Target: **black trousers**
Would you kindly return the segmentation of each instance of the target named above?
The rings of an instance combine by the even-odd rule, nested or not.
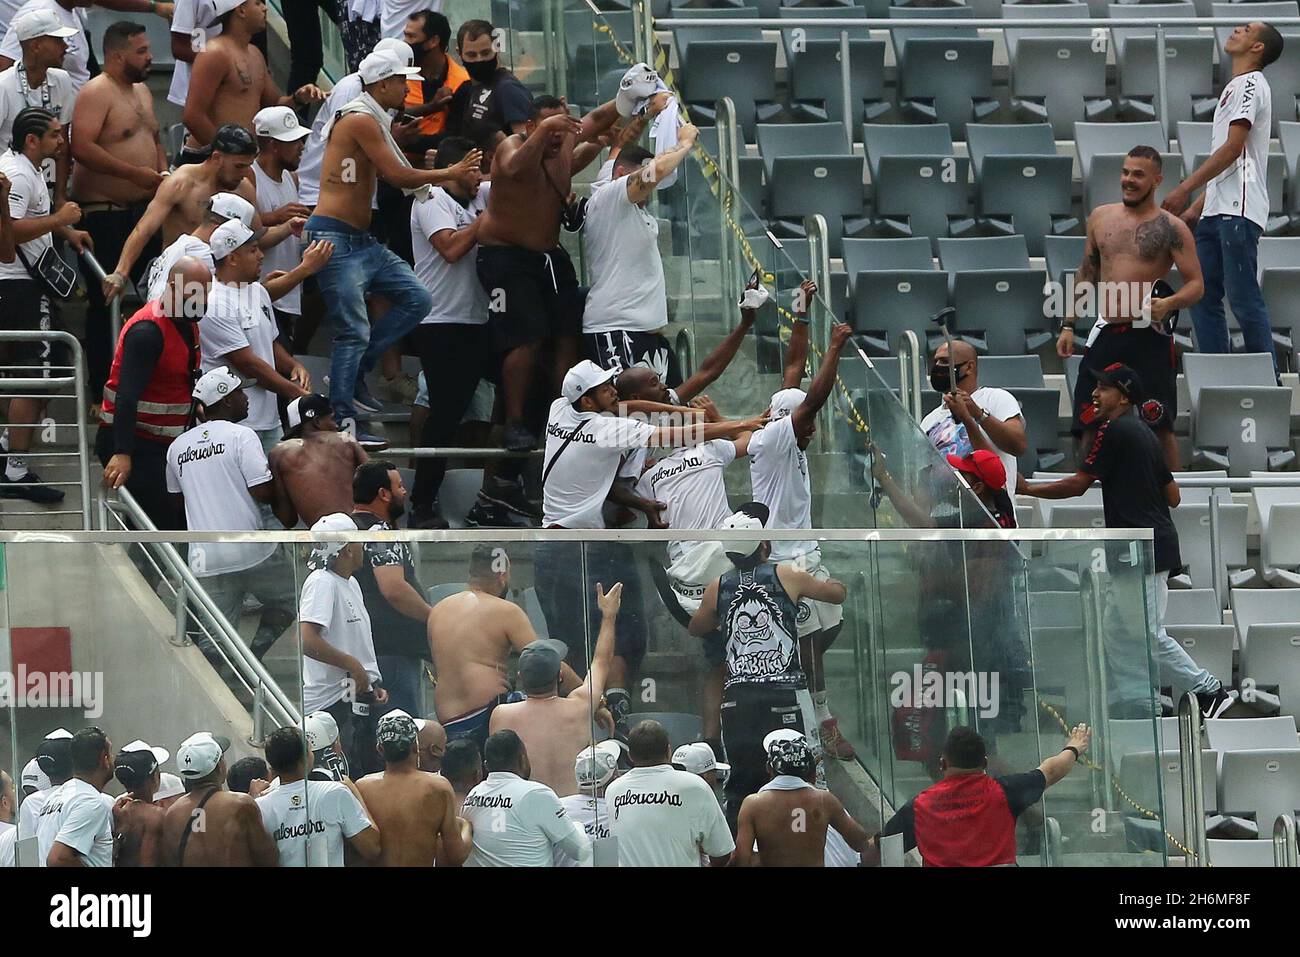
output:
[[[87,292],[86,331],[85,345],[91,401],[98,403],[101,399],[116,343],[112,341],[109,318],[110,310],[104,299],[100,280],[93,275],[83,259],[78,257]],[[84,213],[81,225],[93,237],[95,258],[108,272],[113,269],[132,230],[143,214],[147,204],[141,203],[124,209],[93,210]],[[144,277],[145,266],[161,252],[161,236],[156,234],[148,242],[137,259],[130,278],[137,283]]]
[[[491,352],[486,325],[429,323],[418,326],[412,334],[426,380],[430,410],[418,442],[423,447],[444,447],[449,445],[470,404],[480,379],[487,375]],[[446,470],[446,458],[419,458],[417,462],[414,485],[411,491],[411,503],[421,508],[431,508],[438,495]]]
[[[181,530],[185,528],[184,518],[176,509],[166,486],[166,460],[167,444],[137,437],[131,459],[131,473],[125,486],[154,524],[161,530]],[[105,466],[116,450],[111,426],[100,426],[95,441],[95,454]]]
[[[354,780],[383,769],[376,750],[376,719],[374,715],[361,716],[354,714],[351,701],[345,698],[324,709],[334,719],[339,730],[339,740],[348,762],[350,775]]]
[[[286,90],[291,93],[306,84],[314,84],[323,65],[323,54],[322,37],[318,11],[323,5],[314,0],[283,0],[282,9],[290,42],[291,61]]]
[[[740,683],[724,690],[721,711],[722,741],[731,771],[724,789],[727,800],[727,821],[734,832],[740,807],[745,797],[757,792],[768,780],[766,756],[761,743],[768,733],[780,729],[791,729],[806,733],[796,690],[786,685]]]

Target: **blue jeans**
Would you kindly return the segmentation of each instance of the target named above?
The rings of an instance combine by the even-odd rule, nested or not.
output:
[[[383,679],[383,687],[387,690],[389,697],[387,704],[376,707],[375,714],[379,717],[393,709],[402,709],[415,718],[423,717],[423,702],[422,687],[423,659],[411,656],[379,655],[376,660]]]
[[[1204,295],[1191,309],[1198,351],[1204,353],[1228,353],[1231,349],[1223,303],[1225,292],[1243,333],[1245,351],[1249,353],[1267,353],[1275,358],[1271,329],[1266,306],[1257,278],[1257,253],[1262,227],[1243,216],[1216,215],[1201,218],[1195,233],[1196,249],[1204,280]]]
[[[335,218],[312,215],[305,227],[307,241],[328,240],[334,244],[333,256],[316,277],[334,333],[330,374],[330,399],[339,420],[357,417],[353,400],[357,384],[376,364],[382,354],[416,327],[432,308],[432,296],[407,264],[371,236]],[[368,293],[382,295],[392,306],[371,328],[364,298]]]

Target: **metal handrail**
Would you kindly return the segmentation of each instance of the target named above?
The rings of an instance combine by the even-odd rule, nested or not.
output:
[[[1196,695],[1189,691],[1180,698],[1178,709],[1180,762],[1180,771],[1184,824],[1184,844],[1191,852],[1191,857],[1185,864],[1189,867],[1209,867],[1204,803],[1202,753],[1203,718]]]
[[[486,458],[499,459],[539,457],[543,455],[543,450],[512,451],[502,448],[440,447],[390,447],[383,450],[384,456],[418,458]]]
[[[282,689],[244,642],[236,629],[216,606],[201,583],[171,542],[140,538],[135,542],[145,548],[147,543],[156,546],[150,558],[156,557],[178,583],[177,599],[188,604],[191,616],[202,625],[244,684],[256,696],[261,688],[262,701],[268,715],[282,726],[302,724],[296,703]],[[158,533],[159,529],[125,488],[120,488],[113,499],[107,494],[100,496],[101,520],[104,512],[125,513],[134,527],[146,532]]]
[[[115,348],[121,332],[121,296],[115,296],[108,305],[112,347]],[[88,248],[83,248],[80,254],[83,261],[90,269],[95,278],[101,282],[107,277],[107,272]]]
[[[1230,488],[1239,489],[1300,487],[1300,471],[1288,473],[1281,473],[1264,477],[1214,477],[1194,478],[1180,477],[1175,480],[1179,488]],[[1031,485],[1048,483],[1059,480],[1056,478],[1026,477],[1026,482]],[[1093,484],[1100,485],[1100,481]]]
[[[655,29],[665,30],[697,28],[757,28],[777,31],[800,27],[856,29],[966,28],[987,29],[1010,28],[1058,28],[1091,29],[1099,27],[1213,26],[1239,26],[1248,18],[1182,17],[1138,18],[1134,17],[1044,18],[857,18],[836,17],[818,18],[703,18],[681,19],[669,17],[655,19]],[[1300,26],[1300,17],[1278,17],[1267,21],[1274,26]]]
[[[1296,821],[1293,815],[1284,813],[1278,816],[1274,824],[1272,837],[1274,853],[1274,867],[1295,867],[1300,866],[1300,853],[1297,848],[1297,828]]]
[[[897,343],[898,356],[900,363],[900,401],[918,423],[922,420],[921,387],[922,356],[923,352],[919,338],[913,330],[908,329],[903,331],[898,338]]]

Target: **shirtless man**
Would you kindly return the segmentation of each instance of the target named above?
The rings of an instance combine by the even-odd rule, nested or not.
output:
[[[829,791],[815,788],[816,760],[805,739],[801,737],[774,740],[769,747],[767,763],[772,779],[757,792],[745,798],[739,811],[734,866],[801,867],[824,867],[828,828],[835,828],[852,849],[860,853],[868,846],[868,834],[845,810],[838,798]]]
[[[593,716],[604,692],[614,649],[617,620],[623,585],[616,582],[607,594],[598,582],[596,590],[597,603],[602,615],[602,622],[587,675],[582,685],[565,697],[559,695],[558,683],[560,668],[567,651],[562,642],[548,640],[535,642],[521,653],[518,670],[520,684],[527,697],[523,702],[501,705],[492,714],[489,733],[510,729],[520,736],[530,757],[532,780],[547,784],[561,798],[578,792],[574,763],[578,753],[591,744]]]
[[[376,181],[380,178],[396,188],[427,192],[430,186],[458,180],[480,164],[480,151],[471,151],[458,163],[440,170],[414,170],[391,139],[391,119],[383,110],[401,110],[405,100],[407,78],[420,72],[401,63],[391,54],[379,51],[364,58],[359,69],[363,95],[343,106],[336,118],[322,130],[327,143],[321,165],[319,198],[307,226],[308,238],[334,241],[337,252],[316,279],[333,327],[330,398],[341,425],[355,428],[357,414],[354,399],[359,384],[387,349],[416,327],[432,310],[432,297],[408,264],[377,241],[369,232]],[[367,294],[378,294],[392,303],[389,311],[371,327],[365,301]]]
[[[1076,294],[1067,298],[1057,350],[1062,359],[1074,354],[1074,320],[1080,304],[1095,303],[1097,322],[1088,338],[1086,355],[1080,367],[1074,395],[1073,433],[1082,440],[1082,448],[1090,448],[1097,426],[1092,394],[1096,384],[1095,371],[1118,361],[1137,371],[1152,398],[1142,404],[1140,415],[1159,435],[1168,467],[1176,471],[1180,466],[1173,428],[1177,409],[1175,358],[1172,338],[1163,331],[1166,318],[1197,302],[1205,291],[1193,237],[1184,220],[1158,207],[1154,196],[1163,179],[1160,153],[1150,146],[1135,146],[1127,155],[1121,171],[1122,203],[1099,206],[1088,218],[1084,258],[1076,274]],[[1174,265],[1184,282],[1176,294],[1164,280]]]
[[[537,442],[535,430],[542,423],[525,423],[525,408],[541,350],[546,342],[555,341],[554,380],[549,395],[559,395],[562,377],[579,359],[582,310],[577,275],[567,253],[558,245],[561,221],[569,205],[575,148],[579,142],[589,143],[604,135],[619,117],[613,100],[600,106],[579,120],[570,115],[564,99],[541,95],[534,100],[534,115],[523,132],[506,137],[495,149],[491,169],[492,193],[478,223],[477,272],[491,304],[489,323],[493,346],[501,354],[505,417],[504,447],[517,451],[530,450]]]
[[[152,747],[142,741],[135,741],[122,748],[114,761],[114,775],[127,792],[114,806],[115,867],[152,867],[158,865],[165,811],[154,802],[154,796],[161,783],[160,764],[170,756],[165,749]]]
[[[378,749],[384,760],[384,770],[363,777],[355,783],[380,833],[382,850],[372,865],[384,867],[430,867],[457,867],[463,863],[471,848],[471,833],[468,822],[458,817],[455,797],[451,784],[439,775],[422,772],[419,766],[418,733],[415,721],[404,713],[390,713],[378,721],[376,736]]]
[[[258,806],[251,795],[228,792],[224,787],[227,769],[224,753],[230,742],[207,732],[198,732],[182,742],[177,753],[177,762],[188,792],[168,809],[163,822],[162,866],[201,867],[221,866],[242,867],[252,866],[272,867],[278,864],[278,850],[264,826]]]
[[[506,675],[511,650],[521,653],[538,638],[522,608],[507,599],[510,576],[510,559],[503,548],[479,544],[471,556],[466,590],[437,602],[429,615],[427,628],[432,659],[437,677],[436,713],[450,740],[472,738],[481,752],[489,733],[489,722],[493,709],[502,703],[510,690]],[[563,669],[562,684],[567,688],[577,687],[580,681],[566,664]]]
[[[177,165],[202,161],[202,146],[212,142],[218,127],[229,122],[251,131],[254,116],[261,108],[276,105],[296,108],[324,99],[324,93],[313,84],[305,84],[290,95],[282,95],[271,75],[262,52],[250,42],[252,37],[266,28],[267,0],[214,0],[212,6],[222,30],[219,35],[207,41],[194,60],[182,119],[190,133]]]
[[[235,125],[226,125],[217,130],[209,155],[202,162],[183,166],[167,176],[124,244],[115,268],[103,281],[104,297],[110,301],[123,292],[126,280],[150,239],[161,229],[163,246],[167,246],[183,234],[192,233],[202,224],[209,200],[216,192],[232,192],[256,207],[256,190],[248,173],[257,155],[257,144],[249,132]],[[267,229],[258,243],[264,249],[272,247],[291,234],[300,234],[305,221],[300,216]],[[251,228],[257,231],[263,228],[260,215],[254,213]]]
[[[274,482],[273,512],[286,528],[294,528],[300,518],[308,528],[325,515],[340,512],[350,514],[353,508],[352,479],[356,468],[368,461],[368,454],[348,433],[339,431],[327,399],[321,395],[306,395],[288,404],[287,416],[290,429],[285,440],[273,448],[267,455]]]
[[[106,29],[103,36],[104,61],[102,72],[84,86],[77,97],[72,118],[77,132],[70,145],[74,164],[70,189],[72,198],[82,207],[84,227],[95,237],[97,259],[116,263],[131,231],[163,181],[167,161],[161,143],[153,98],[146,82],[152,61],[148,36],[143,26],[122,20]],[[82,261],[87,291],[87,349],[93,401],[98,402],[114,345],[110,339],[109,312],[101,285]],[[146,260],[158,254],[160,243],[153,236],[134,265],[131,278],[139,283]]]

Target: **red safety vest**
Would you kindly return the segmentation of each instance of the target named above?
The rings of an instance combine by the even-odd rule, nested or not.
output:
[[[101,421],[110,426],[114,420],[125,337],[138,322],[155,322],[163,333],[164,345],[153,374],[137,402],[135,433],[138,437],[156,442],[169,443],[188,428],[195,372],[199,363],[197,327],[193,347],[188,343],[177,328],[175,322],[160,312],[160,302],[147,303],[122,326],[107,382],[104,388]]]
[[[963,774],[942,780],[918,794],[913,802],[915,837],[925,866],[954,867],[981,867],[1016,864],[1015,821],[1002,786],[993,778],[985,774]]]

